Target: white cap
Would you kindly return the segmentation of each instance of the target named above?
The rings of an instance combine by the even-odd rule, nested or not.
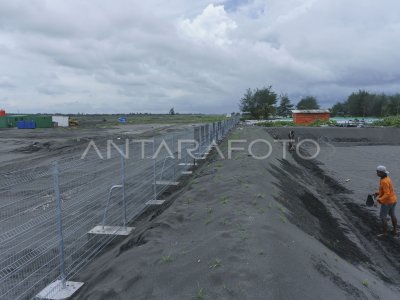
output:
[[[376,170],[379,171],[383,172],[387,174],[389,174],[389,171],[387,171],[386,167],[382,165],[378,165],[380,166],[377,166]]]

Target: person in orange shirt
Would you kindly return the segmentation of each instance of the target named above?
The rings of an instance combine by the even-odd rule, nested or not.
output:
[[[389,173],[385,166],[379,165],[376,171],[377,175],[380,179],[379,191],[374,194],[377,196],[377,202],[381,204],[380,215],[382,222],[383,229],[383,233],[377,236],[387,236],[387,230],[388,224],[386,219],[388,214],[390,215],[393,227],[393,232],[392,230],[393,235],[397,235],[397,219],[395,215],[395,209],[397,201],[397,197],[393,187],[392,181],[388,175]]]

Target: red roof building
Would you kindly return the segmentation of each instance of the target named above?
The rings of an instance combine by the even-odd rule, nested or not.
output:
[[[308,125],[318,120],[324,121],[328,121],[330,117],[330,113],[329,110],[317,109],[313,109],[311,110],[293,110],[292,112],[293,122],[297,125]]]

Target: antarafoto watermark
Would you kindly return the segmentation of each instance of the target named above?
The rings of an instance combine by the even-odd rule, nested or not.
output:
[[[213,148],[220,159],[232,159],[233,152],[246,152],[251,157],[258,160],[264,160],[269,158],[274,152],[274,148],[269,140],[263,139],[258,139],[250,141],[245,139],[229,139],[227,142],[226,156],[214,139],[209,145],[201,146],[198,140],[192,139],[177,139],[173,145],[169,144],[164,138],[156,142],[154,139],[146,139],[134,140],[126,139],[123,143],[117,144],[112,140],[107,140],[106,148],[104,155],[94,140],[90,140],[81,157],[81,159],[87,158],[88,154],[93,151],[101,160],[113,158],[113,154],[119,155],[126,159],[136,158],[137,159],[156,159],[157,157],[167,155],[172,158],[182,159],[186,157],[193,159],[198,159]],[[312,139],[304,139],[297,142],[295,148],[295,152],[301,159],[308,160],[315,159],[320,154],[321,148],[319,143]],[[282,143],[282,158],[287,159],[287,146],[292,140],[274,140],[274,143]],[[308,144],[308,149],[313,148],[312,155],[305,155],[301,148],[304,144]],[[132,149],[139,143],[139,149]],[[146,149],[146,145],[152,148]],[[254,152],[257,146],[257,154]]]

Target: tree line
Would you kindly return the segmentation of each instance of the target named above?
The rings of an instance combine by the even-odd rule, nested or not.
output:
[[[392,95],[370,93],[364,90],[360,90],[357,92],[353,93],[343,102],[337,102],[331,109],[331,116],[348,116],[371,117],[382,117],[395,115],[399,115],[400,111],[400,95],[399,93]]]
[[[320,106],[316,97],[312,96],[303,97],[295,106],[286,94],[278,94],[272,90],[272,86],[268,86],[260,89],[247,89],[240,101],[239,107],[241,111],[250,114],[253,118],[260,119],[265,119],[271,116],[276,116],[287,117],[292,115],[291,111],[295,108],[300,110],[315,109],[319,109]],[[392,95],[370,93],[363,90],[350,94],[345,101],[336,103],[330,110],[332,116],[346,116],[369,117],[381,117],[395,115],[399,115],[400,111],[400,93]]]
[[[319,109],[320,107],[316,98],[312,96],[308,96],[301,99],[296,105],[292,104],[287,94],[283,94],[279,95],[272,90],[272,86],[271,86],[260,89],[247,89],[243,97],[241,98],[239,106],[241,111],[249,114],[256,119],[265,119],[273,115],[285,117],[291,116],[291,111],[296,107],[296,109]],[[279,101],[279,105],[277,105],[278,99]]]

